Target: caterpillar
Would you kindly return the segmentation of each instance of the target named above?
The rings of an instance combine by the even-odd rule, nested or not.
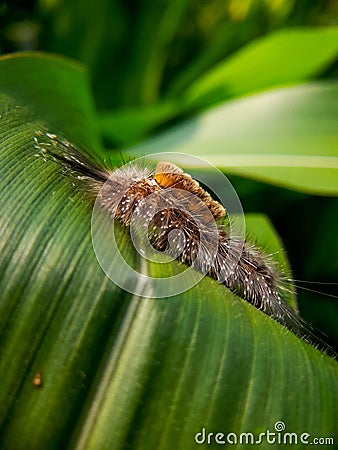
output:
[[[68,176],[86,186],[112,218],[121,222],[124,226],[129,227],[135,215],[139,221],[138,227],[145,232],[152,247],[159,252],[164,252],[172,256],[181,263],[213,278],[246,301],[310,344],[334,356],[335,352],[306,321],[302,319],[296,310],[288,304],[285,298],[289,291],[285,278],[275,262],[256,246],[252,246],[244,239],[231,237],[222,220],[227,216],[227,211],[219,201],[214,199],[198,182],[176,165],[170,162],[159,161],[155,170],[131,162],[119,169],[110,169],[105,164],[96,162],[90,154],[77,148],[66,140],[48,132],[38,131],[34,139],[36,155],[56,162]]]

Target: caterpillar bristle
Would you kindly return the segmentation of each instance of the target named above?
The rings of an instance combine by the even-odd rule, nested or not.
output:
[[[307,342],[332,356],[336,355],[334,351],[317,332],[300,317],[297,311],[288,304],[285,299],[290,293],[291,287],[290,280],[284,277],[274,260],[259,249],[242,239],[230,236],[226,221],[227,217],[225,207],[215,200],[190,176],[174,164],[165,162],[158,163],[154,173],[149,167],[142,167],[131,162],[119,169],[113,170],[99,164],[88,154],[80,151],[64,139],[60,138],[54,134],[38,132],[34,140],[38,155],[56,162],[67,176],[85,183],[99,197],[101,205],[108,211],[112,218],[119,220],[124,226],[129,226],[135,215],[140,219],[140,228],[145,227],[147,236],[154,249],[172,255],[182,263],[210,276],[262,312],[270,317]],[[211,231],[212,221],[224,218],[218,223],[216,235]],[[147,209],[141,207],[143,199],[147,199]],[[186,199],[184,192],[190,195]],[[211,251],[216,248],[216,252]]]
[[[60,164],[65,174],[71,178],[90,182],[92,187],[100,188],[107,180],[109,178],[110,172],[107,167],[100,167],[89,153],[85,152],[80,152],[65,139],[61,138],[54,134],[48,133],[42,134],[44,133],[38,131],[34,139],[34,145],[37,152],[35,156],[41,156],[45,159],[51,159]],[[45,140],[44,141],[40,140],[42,136]]]

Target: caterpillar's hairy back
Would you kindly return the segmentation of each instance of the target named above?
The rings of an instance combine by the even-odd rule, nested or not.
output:
[[[240,239],[233,239],[223,225],[218,225],[216,236],[210,232],[211,219],[218,220],[226,216],[226,209],[200,186],[198,182],[174,164],[166,162],[159,162],[154,173],[148,167],[140,167],[132,162],[119,169],[112,170],[98,165],[90,156],[79,151],[65,140],[59,138],[55,135],[46,133],[46,143],[41,139],[42,133],[35,138],[35,145],[39,155],[55,160],[72,179],[83,181],[94,194],[99,196],[100,202],[113,218],[118,220],[126,226],[130,225],[133,216],[138,210],[144,199],[149,199],[146,211],[141,213],[148,218],[147,231],[150,242],[156,250],[170,252],[179,250],[179,261],[207,274],[248,302],[311,344],[332,353],[329,347],[311,328],[285,300],[289,290],[282,274],[275,263],[258,248]],[[179,242],[177,248],[170,247],[170,237],[173,232],[180,232],[184,239]],[[189,201],[185,201],[182,191],[189,193]],[[195,258],[199,251],[203,258]],[[209,250],[216,248],[216,253]],[[158,211],[152,215],[151,210]],[[200,239],[202,233],[205,240]]]

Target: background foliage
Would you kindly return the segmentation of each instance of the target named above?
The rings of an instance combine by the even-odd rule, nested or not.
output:
[[[71,57],[85,64],[88,69],[93,94],[91,98],[85,74],[79,75],[77,64],[41,57],[41,62],[27,55],[17,59],[5,58],[0,61],[0,83],[3,103],[18,143],[8,147],[7,154],[15,147],[19,157],[29,145],[29,137],[40,124],[29,117],[26,128],[16,127],[26,114],[12,108],[13,100],[31,107],[32,112],[82,144],[97,150],[108,148],[114,157],[122,147],[133,154],[157,150],[186,150],[204,156],[212,153],[235,187],[245,212],[264,213],[269,217],[282,239],[296,279],[336,282],[338,242],[336,234],[338,211],[336,169],[272,168],[232,167],[226,154],[248,156],[258,153],[278,156],[279,149],[289,148],[289,155],[337,157],[336,132],[337,109],[335,105],[337,68],[337,5],[335,1],[255,0],[206,0],[117,1],[99,0],[95,2],[77,1],[41,0],[37,2],[0,2],[0,45],[2,53],[27,50],[41,50]],[[45,431],[51,423],[60,421],[63,411],[56,410],[44,416],[49,393],[63,402],[73,393],[74,404],[60,423],[59,446],[67,441],[67,429],[77,424],[74,440],[88,438],[80,424],[90,419],[104,427],[104,415],[111,406],[100,399],[103,413],[99,419],[95,410],[77,420],[75,410],[89,404],[81,390],[84,386],[95,397],[96,387],[116,398],[127,375],[123,366],[118,374],[101,364],[96,374],[93,365],[97,361],[85,358],[82,345],[94,348],[104,347],[106,356],[118,331],[110,335],[108,317],[122,316],[127,309],[122,296],[117,304],[101,303],[100,310],[95,309],[100,276],[93,271],[92,295],[86,304],[74,304],[74,312],[83,311],[83,323],[88,332],[74,347],[66,369],[68,376],[57,379],[51,387],[46,386],[39,398],[28,386],[21,391],[20,378],[14,382],[10,371],[4,371],[2,380],[12,394],[2,405],[11,405],[14,428],[7,428],[7,437],[20,448],[15,437],[18,423],[28,437],[31,426],[38,424],[43,443],[49,440]],[[174,322],[178,343],[166,324],[173,322],[174,304],[167,311],[159,305],[155,314],[149,304],[139,307],[134,303],[128,314],[134,314],[136,334],[145,323],[150,329],[141,349],[132,335],[125,339],[130,349],[127,359],[142,351],[148,355],[147,370],[142,372],[139,360],[134,361],[135,378],[124,389],[131,394],[125,407],[145,398],[140,391],[133,391],[138,374],[155,380],[148,409],[159,412],[156,396],[171,390],[170,380],[179,373],[184,337],[194,330],[183,314]],[[40,342],[28,341],[12,362],[13,348],[23,340],[27,330],[18,328],[7,350],[7,362],[17,372],[28,354],[38,353],[37,362],[25,369],[31,378],[36,367],[54,348],[57,331],[39,323],[48,311],[26,305],[34,322],[33,331],[46,342],[39,353]],[[337,300],[299,291],[298,302],[303,317],[328,334],[333,345],[337,345]],[[207,316],[205,323],[220,323],[210,340],[215,344],[214,361],[223,354],[215,343],[222,330],[224,310],[203,309],[202,298],[209,288],[207,279],[196,304],[185,298],[186,314],[198,318],[203,310]],[[18,301],[25,290],[22,274],[14,271],[17,259],[10,259],[12,249],[7,245],[3,264],[12,262],[14,275],[7,270],[2,273],[2,286],[21,286],[14,298]],[[215,427],[231,429],[233,417],[222,423],[221,391],[217,393],[209,408]],[[189,424],[181,395],[191,382],[189,372],[183,372],[177,394],[178,422]],[[67,254],[70,270],[87,250],[86,229],[79,227],[76,255]],[[117,439],[123,442],[130,423],[151,426],[121,407],[116,419],[126,417]],[[76,293],[69,291],[67,295],[60,291],[55,297],[55,310],[60,318]],[[60,354],[65,359],[70,343],[80,332],[64,323],[62,331],[65,335]],[[224,340],[230,348],[239,338],[244,347],[251,340],[242,325],[240,338],[234,330],[230,340]],[[159,369],[150,364],[164,352],[177,363]],[[253,357],[248,346],[247,357],[255,361],[258,375],[265,371],[264,358]],[[35,228],[41,219],[38,214],[25,232],[33,242]],[[62,200],[69,195],[67,186],[55,203],[55,211],[62,211]],[[249,308],[241,318],[254,324],[258,317]],[[231,123],[229,130],[210,126],[217,119]],[[163,448],[175,445],[175,436],[167,436],[161,440]],[[72,378],[81,364],[86,367],[79,377],[88,378],[80,383]],[[321,378],[308,360],[306,372],[316,380]],[[91,321],[93,316],[101,317],[102,332],[98,333]],[[78,213],[84,214],[76,198],[77,212],[67,211],[69,224]],[[22,413],[22,406],[35,404],[29,420]],[[50,360],[44,370],[58,371],[61,363]],[[153,314],[158,318],[151,325],[143,321],[143,314]],[[196,319],[201,329],[200,340],[207,339],[208,328]],[[256,396],[251,406],[258,404],[261,386],[255,377]],[[25,317],[28,310],[18,308],[15,324]],[[200,367],[200,377],[208,383],[208,367]],[[132,445],[140,445],[144,438],[141,433],[133,436]],[[115,293],[112,286],[100,287],[108,298]],[[14,174],[5,167],[2,192],[7,192],[6,174]],[[151,337],[160,329],[162,338],[151,345]],[[236,411],[239,418],[245,405],[244,396]],[[295,403],[291,399],[284,412],[287,417]],[[57,266],[58,252],[46,267]],[[234,358],[232,362],[239,371],[243,360]],[[191,342],[190,359],[199,358],[193,351],[195,343]],[[75,285],[81,278],[81,265],[75,275]],[[292,357],[295,367],[301,355],[296,352]],[[273,390],[277,402],[276,391],[285,392],[278,383]],[[93,435],[92,448],[103,436]],[[254,412],[248,409],[246,418],[248,425]],[[325,433],[325,417],[317,433]],[[314,380],[312,387],[315,396],[320,388]],[[41,295],[50,294],[56,286],[51,285]],[[259,332],[270,333],[268,322]],[[108,386],[99,385],[103,373]],[[193,136],[198,129],[196,140],[187,140],[185,136]],[[270,364],[291,364],[277,359]],[[180,434],[183,443],[190,429]],[[230,409],[236,400],[229,398],[227,404]],[[14,401],[16,392],[22,392],[19,400]],[[22,211],[28,205],[23,196]],[[35,178],[36,187],[44,180]],[[205,384],[194,391],[202,393]],[[236,134],[236,123],[242,124]],[[6,237],[9,228],[3,228]]]

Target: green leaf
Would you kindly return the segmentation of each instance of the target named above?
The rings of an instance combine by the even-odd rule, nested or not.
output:
[[[59,56],[35,52],[10,54],[0,58],[0,92],[15,98],[18,104],[29,106],[30,110],[40,118],[61,130],[82,144],[96,148],[100,148],[100,142],[95,125],[95,114],[93,100],[90,93],[88,77],[84,67],[72,60]]]
[[[168,56],[168,48],[179,25],[182,17],[189,4],[189,0],[163,0],[160,2],[140,2],[137,23],[135,27],[130,57],[128,63],[128,69],[124,75],[126,82],[125,97],[129,104],[152,105],[156,102],[159,96],[160,86],[163,78],[163,74]]]
[[[338,117],[338,105],[335,100],[338,94],[338,84],[334,82],[316,82],[289,88],[280,89],[238,100],[226,103],[174,127],[143,143],[129,149],[130,153],[134,155],[162,152],[177,152],[195,155],[203,158],[223,169],[226,173],[239,175],[309,193],[333,195],[338,193],[337,123]]]
[[[208,106],[246,94],[268,89],[272,87],[293,84],[315,77],[319,74],[335,60],[338,49],[338,27],[324,27],[323,28],[282,30],[259,39],[245,46],[210,70],[188,87],[186,91],[167,96],[166,100],[148,107],[136,108],[130,108],[120,111],[113,111],[104,113],[99,116],[99,126],[106,140],[113,145],[131,145],[141,139],[145,139],[148,133],[157,126],[192,109],[198,111]],[[132,83],[141,96],[145,90],[139,87],[140,80],[136,79],[132,70],[133,79]],[[157,88],[149,76],[148,83],[150,90]],[[147,61],[143,58],[141,63],[146,65]]]
[[[167,102],[168,103],[160,103],[152,107],[136,109],[126,109],[121,111],[101,113],[99,116],[99,126],[104,138],[110,142],[118,143],[120,145],[129,145],[135,141],[136,143],[140,138],[140,136],[145,136],[150,130],[176,115],[178,112],[178,108],[175,104]]]
[[[138,298],[122,291],[105,277],[95,257],[90,232],[93,196],[82,189],[76,189],[54,162],[35,156],[33,137],[44,124],[9,95],[1,94],[0,157],[0,352],[0,421],[1,449],[107,448],[114,450],[125,448],[148,449],[196,448],[194,437],[204,427],[210,432],[263,432],[268,429],[274,432],[274,424],[281,419],[286,423],[287,431],[336,438],[337,403],[332,393],[337,390],[338,367],[336,362],[305,343],[268,317],[208,277],[192,289],[175,297],[164,299]],[[116,238],[133,266],[140,267],[141,261],[132,246],[127,229],[115,223]],[[166,277],[178,271],[178,263],[166,264],[142,263],[148,275]],[[281,248],[261,218],[252,219],[266,243],[267,250]],[[40,377],[42,383],[39,388],[33,380]]]
[[[232,56],[221,62],[204,74],[187,89],[185,96],[186,104],[195,107],[200,107],[219,102],[225,99],[236,97],[261,90],[306,80],[319,74],[336,60],[338,49],[338,27],[333,27],[312,28],[281,30],[254,41],[238,51]]]
[[[283,419],[288,430],[300,433],[306,429],[317,435],[334,435],[334,421],[330,415],[337,407],[324,379],[334,387],[336,381],[335,363],[327,360],[323,361],[314,349],[308,349],[293,336],[251,307],[230,294],[210,279],[205,278],[198,287],[179,296],[161,301],[135,300],[126,319],[124,332],[111,350],[106,363],[93,386],[92,396],[73,441],[80,448],[126,448],[148,449],[197,448],[193,437],[205,427],[210,432],[250,432],[257,434],[267,429],[273,430],[274,423]],[[325,407],[320,414],[317,401],[323,402]],[[163,276],[156,266],[152,271]],[[326,365],[325,375],[321,370]]]

